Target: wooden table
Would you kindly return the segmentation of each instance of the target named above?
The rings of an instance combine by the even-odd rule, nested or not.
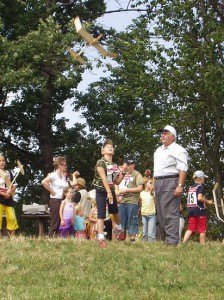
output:
[[[39,230],[38,234],[39,236],[43,236],[45,232],[44,231],[44,226],[46,221],[50,219],[50,215],[48,214],[24,214],[20,216],[25,219],[36,220],[38,223],[38,232]]]

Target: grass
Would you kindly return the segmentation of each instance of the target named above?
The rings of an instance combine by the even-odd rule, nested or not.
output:
[[[29,238],[21,236],[14,239],[2,238],[0,242],[1,256],[0,255],[1,271],[0,299],[56,299],[123,299],[185,299],[210,299],[224,299],[224,275],[223,271],[224,261],[224,243],[209,242],[204,246],[190,241],[188,244],[182,244],[177,247],[168,247],[159,242],[151,244],[138,241],[134,244],[123,242],[108,242],[108,249],[99,249],[97,243],[93,241],[77,241],[73,239],[61,239]]]

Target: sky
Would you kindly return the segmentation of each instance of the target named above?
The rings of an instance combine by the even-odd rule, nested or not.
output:
[[[118,13],[105,14],[102,18],[97,19],[97,23],[109,29],[111,27],[115,28],[118,31],[123,31],[127,26],[131,24],[132,20],[133,19],[139,16],[140,13],[136,12],[120,12]],[[65,124],[68,128],[73,126],[77,122],[85,124],[85,119],[81,118],[81,113],[78,111],[72,111],[72,105],[73,99],[68,99],[64,105],[64,112],[57,117],[64,117],[70,120]],[[96,81],[101,77],[106,75],[102,71],[102,69],[96,68],[92,70],[86,70],[83,74],[83,79],[78,86],[78,91],[85,91],[88,87],[91,82]],[[126,0],[121,0],[117,1],[113,0],[106,1],[107,5],[107,11],[109,11],[124,8],[122,9],[126,9],[128,1]],[[89,50],[92,57],[93,58],[101,55],[95,50]],[[111,60],[111,57],[106,59]]]

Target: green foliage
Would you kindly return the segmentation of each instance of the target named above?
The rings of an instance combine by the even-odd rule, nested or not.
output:
[[[93,144],[93,150],[96,142],[93,135],[89,137],[83,129],[78,126],[68,130],[65,125],[66,119],[58,119],[58,114],[64,111],[64,102],[73,97],[78,84],[82,79],[84,67],[71,57],[67,50],[67,46],[80,45],[80,39],[75,32],[72,18],[78,14],[84,15],[91,21],[95,20],[97,12],[103,12],[105,8],[104,1],[73,1],[72,5],[65,6],[56,1],[48,1],[44,0],[38,1],[31,0],[27,1],[0,1],[1,10],[0,15],[0,51],[1,56],[0,67],[0,124],[1,128],[0,141],[0,148],[6,155],[10,162],[10,166],[14,167],[13,162],[18,158],[26,167],[26,176],[18,178],[20,189],[19,197],[20,201],[19,208],[22,203],[39,202],[41,193],[40,181],[52,168],[53,153],[59,152],[63,155],[69,154],[68,160],[73,161],[73,151],[79,150],[79,144]],[[89,164],[82,159],[79,163],[85,167]],[[92,173],[85,171],[82,176]],[[86,177],[90,181],[90,174]],[[70,146],[74,147],[68,150]],[[72,136],[72,144],[70,142]]]

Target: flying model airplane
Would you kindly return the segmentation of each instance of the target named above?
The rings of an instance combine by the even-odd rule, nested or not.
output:
[[[77,33],[81,35],[81,37],[89,43],[89,46],[94,46],[103,56],[107,56],[112,58],[116,58],[118,55],[117,53],[109,52],[100,45],[98,41],[103,35],[103,34],[100,35],[96,38],[95,38],[87,31],[86,30],[81,24],[79,16],[74,19],[74,22]]]
[[[82,50],[77,53],[74,51],[69,47],[67,49],[68,51],[71,55],[72,56],[82,64],[88,63],[80,56],[84,49],[85,48],[80,49]]]

